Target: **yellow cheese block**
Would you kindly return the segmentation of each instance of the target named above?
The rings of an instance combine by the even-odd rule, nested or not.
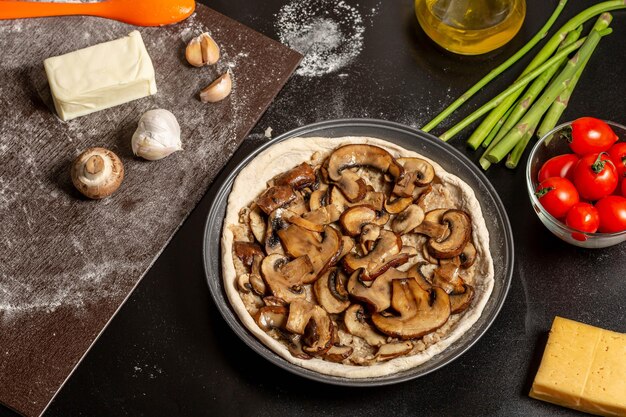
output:
[[[152,63],[139,32],[134,30],[128,36],[44,60],[44,65],[56,110],[60,118],[65,121],[157,93],[154,69]]]
[[[626,416],[626,335],[602,329],[559,317],[555,317],[541,363],[529,395],[534,398],[593,414],[608,416]]]

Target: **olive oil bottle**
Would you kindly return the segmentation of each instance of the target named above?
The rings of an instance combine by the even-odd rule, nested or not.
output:
[[[415,0],[415,10],[419,23],[428,36],[442,47],[452,52],[467,55],[474,55],[486,53],[496,49],[510,41],[519,30],[524,20],[526,12],[526,0]]]

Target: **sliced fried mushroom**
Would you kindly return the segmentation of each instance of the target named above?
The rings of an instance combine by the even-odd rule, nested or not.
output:
[[[427,247],[425,243],[422,247],[422,256],[428,263],[436,265],[440,264],[438,259],[433,257],[429,252]]]
[[[341,214],[334,205],[327,205],[319,208],[313,211],[307,212],[300,216],[292,215],[285,218],[290,222],[298,225],[308,230],[318,232],[322,232],[325,225],[332,223],[338,220]]]
[[[340,232],[330,226],[325,226],[322,234],[323,240],[315,233],[293,224],[287,228],[277,232],[287,253],[291,256],[295,258],[303,256],[308,256],[314,268],[313,274],[318,277],[337,262],[342,251],[342,237]]]
[[[263,212],[268,215],[276,209],[281,207],[285,207],[297,197],[295,192],[292,187],[285,185],[278,186],[274,186],[267,189],[257,198],[256,203]]]
[[[391,304],[391,282],[396,279],[403,279],[408,277],[408,273],[399,271],[395,268],[391,268],[384,273],[376,278],[370,286],[366,286],[360,276],[363,270],[358,270],[352,273],[348,281],[347,290],[353,299],[366,303],[371,309],[371,311],[380,312],[386,310]]]
[[[287,322],[288,311],[286,307],[282,306],[266,306],[259,309],[253,318],[257,324],[262,330],[267,331],[274,329],[283,329]]]
[[[386,338],[375,330],[366,320],[366,313],[364,307],[358,304],[353,304],[344,312],[344,324],[348,332],[353,335],[362,338],[371,346],[380,346],[386,343]]]
[[[424,273],[422,268],[429,264],[425,262],[419,262],[407,271],[408,276],[414,278],[420,287],[425,290],[431,290],[432,286],[429,280]]]
[[[340,276],[341,274],[340,270],[336,268],[331,268],[321,276],[315,283],[313,287],[316,298],[321,307],[329,313],[333,314],[337,314],[342,312],[350,306],[350,302],[347,295]]]
[[[386,199],[384,203],[384,207],[387,212],[391,214],[397,214],[402,212],[413,203],[413,197],[399,197],[394,199]]]
[[[285,328],[290,331],[297,334],[303,335],[302,341],[304,344],[303,350],[307,353],[312,354],[321,354],[331,349],[334,330],[334,325],[327,312],[319,306],[308,302],[304,300],[296,300],[290,304],[288,319]]]
[[[349,346],[332,346],[327,352],[322,355],[326,360],[337,363],[341,363],[350,356],[353,352],[353,348]]]
[[[309,207],[311,211],[313,211],[330,204],[330,188],[325,184],[320,184],[319,188],[311,193],[309,200]]]
[[[353,172],[348,170],[349,168],[366,166],[390,175],[397,181],[402,177],[404,171],[401,165],[397,163],[391,154],[382,148],[370,145],[346,145],[336,149],[328,158],[326,162],[326,167],[328,174],[330,180],[338,186],[349,201],[354,202],[361,200],[365,196],[366,190],[366,185],[363,179]]]
[[[472,286],[465,284],[463,293],[458,294],[454,294],[450,295],[451,311],[452,314],[457,314],[462,312],[466,310],[469,306],[474,296],[474,290]]]
[[[344,231],[351,236],[358,236],[361,232],[361,228],[366,224],[371,223],[376,224],[381,226],[386,224],[389,219],[389,215],[383,211],[376,211],[373,207],[365,205],[360,206],[354,206],[344,211],[340,216],[339,221]]]
[[[273,180],[273,185],[287,185],[295,189],[299,189],[313,185],[316,181],[316,176],[312,167],[308,163],[304,162],[294,168],[277,176]]]
[[[260,246],[256,243],[239,241],[235,241],[233,245],[233,249],[235,254],[242,262],[247,268],[251,268],[253,261],[255,256],[259,256],[263,257],[264,254]]]
[[[425,235],[436,241],[439,240],[443,240],[449,233],[448,226],[436,223],[432,223],[427,221],[424,221],[414,229],[413,232]]]
[[[397,158],[398,163],[402,165],[406,173],[411,173],[410,178],[413,182],[413,184],[422,187],[429,185],[435,179],[435,172],[433,166],[427,161],[420,158],[409,157],[405,158]]]
[[[432,281],[432,285],[440,287],[449,294],[459,294],[464,292],[464,282],[458,273],[459,267],[451,262],[440,266],[434,270]]]
[[[441,219],[441,223],[447,225],[449,232],[448,236],[443,239],[439,240],[431,236],[427,243],[429,252],[436,258],[451,258],[460,255],[471,237],[472,229],[471,219],[464,211],[453,209],[445,212]]]
[[[459,256],[460,260],[460,266],[466,269],[472,266],[475,262],[477,253],[475,247],[472,242],[468,242]]]
[[[378,350],[376,354],[376,359],[379,361],[383,361],[392,359],[406,354],[410,352],[413,348],[413,344],[409,341],[402,342],[396,342],[383,345]]]
[[[337,262],[343,258],[346,255],[352,251],[355,246],[355,242],[354,241],[351,237],[347,236],[342,236],[342,249],[337,259]]]
[[[263,246],[265,242],[266,233],[267,229],[267,224],[265,220],[259,207],[255,205],[253,209],[249,213],[249,226],[256,240]]]
[[[263,298],[263,302],[264,302],[266,306],[287,306],[287,302],[284,300],[278,297],[272,296],[268,296]]]
[[[264,258],[261,267],[261,273],[265,282],[274,296],[282,299],[289,303],[299,299],[304,299],[306,294],[302,286],[306,281],[311,282],[311,277],[313,273],[313,266],[306,256],[297,258],[290,262],[283,256],[277,254],[273,254]]]
[[[391,229],[396,233],[401,234],[405,234],[411,231],[419,225],[424,221],[425,214],[421,207],[414,205],[409,205],[405,210],[400,213],[392,220],[391,225]]]
[[[401,252],[402,248],[402,241],[399,236],[392,232],[387,230],[381,230],[379,238],[370,252],[366,255],[362,256],[352,253],[346,255],[343,259],[343,265],[349,274],[359,269],[364,269],[360,279],[367,280],[372,280],[383,273],[388,269],[405,263],[409,260],[410,256]]]
[[[337,186],[331,186],[329,193],[329,204],[335,204],[340,211],[344,211],[348,208],[358,205],[367,205],[373,207],[376,211],[380,211],[384,208],[385,195],[384,193],[375,191],[371,186],[367,186],[365,196],[360,200],[353,203],[347,200],[343,194]]]
[[[374,245],[376,240],[379,238],[381,229],[380,225],[372,224],[365,224],[361,229],[361,233],[359,239],[361,250],[366,256]]]
[[[392,285],[392,308],[401,315],[391,316],[375,312],[372,316],[372,320],[377,329],[385,334],[405,340],[421,337],[436,330],[448,321],[450,313],[450,301],[448,295],[440,288],[434,287],[429,291],[423,290],[413,278],[403,280],[393,280]]]
[[[268,255],[276,253],[284,256],[284,250],[278,235],[278,231],[285,229],[290,225],[282,218],[284,210],[280,209],[277,209],[270,214],[268,218],[265,237],[265,251]]]

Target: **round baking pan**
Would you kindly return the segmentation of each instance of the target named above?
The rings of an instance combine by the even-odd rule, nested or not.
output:
[[[480,170],[458,151],[430,134],[393,122],[363,119],[346,119],[321,122],[301,127],[276,137],[249,153],[235,166],[229,165],[216,180],[210,191],[213,198],[206,222],[203,252],[205,272],[211,294],[219,310],[232,329],[244,342],[265,359],[295,374],[314,380],[326,383],[349,386],[369,386],[393,384],[422,376],[434,371],[453,361],[469,349],[486,332],[497,316],[505,299],[511,282],[513,270],[513,241],[511,227],[503,205],[495,190]],[[221,270],[221,233],[229,194],[235,177],[255,157],[269,147],[292,137],[314,137],[366,136],[383,139],[419,153],[436,161],[446,170],[458,176],[472,187],[480,203],[490,237],[490,249],[494,261],[495,281],[492,294],[477,322],[464,334],[445,350],[423,364],[409,370],[380,377],[360,379],[353,379],[328,375],[302,368],[287,361],[268,348],[243,326],[232,309],[224,291]]]

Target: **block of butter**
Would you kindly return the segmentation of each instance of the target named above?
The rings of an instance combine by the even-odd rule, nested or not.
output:
[[[530,393],[531,397],[592,414],[608,416],[626,416],[626,334],[617,333],[563,318],[555,317],[545,351]]]
[[[60,118],[65,121],[157,93],[154,69],[139,31],[133,31],[128,36],[44,60],[44,65],[56,110]]]

